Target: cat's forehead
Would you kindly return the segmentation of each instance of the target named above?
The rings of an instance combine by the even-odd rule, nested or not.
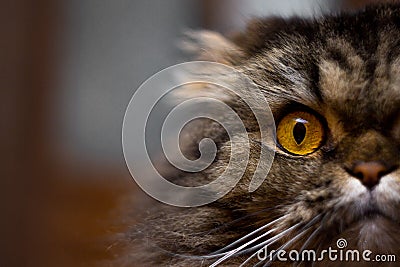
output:
[[[391,48],[393,43],[398,43],[395,39],[387,33],[376,33],[376,37],[379,42],[375,50],[370,50],[366,54],[365,43],[359,46],[355,46],[344,37],[328,38],[317,62],[319,74],[319,82],[318,86],[322,97],[322,104],[334,110],[345,120],[353,120],[354,124],[355,122],[363,123],[367,120],[371,123],[378,123],[390,119],[393,114],[397,112],[400,102],[400,54],[393,54]],[[333,55],[329,51],[333,49],[337,52]]]
[[[400,98],[400,12],[396,9],[384,9],[365,12],[356,16],[350,15],[326,18],[319,21],[291,21],[293,26],[284,25],[282,29],[262,44],[262,53],[250,60],[249,68],[253,71],[252,77],[265,92],[267,96],[273,103],[286,102],[298,102],[307,106],[333,110],[340,120],[350,121],[354,124],[379,124],[391,119],[398,110]]]

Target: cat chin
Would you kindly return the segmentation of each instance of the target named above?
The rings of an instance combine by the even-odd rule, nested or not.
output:
[[[374,253],[384,254],[387,253],[391,253],[399,255],[400,250],[398,244],[398,240],[400,240],[400,224],[385,216],[379,214],[364,218],[355,222],[342,232],[333,238],[328,246],[335,247],[338,239],[343,238],[347,241],[347,245],[346,249],[370,250]]]

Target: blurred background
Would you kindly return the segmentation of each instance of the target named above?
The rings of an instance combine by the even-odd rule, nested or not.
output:
[[[243,29],[245,22],[255,16],[281,15],[318,16],[325,12],[359,8],[371,1],[353,0],[216,0],[160,0],[134,1],[73,0],[67,1],[53,0],[17,0],[4,2],[1,9],[0,24],[2,36],[0,44],[1,66],[1,129],[0,133],[2,173],[1,179],[0,266],[96,266],[97,262],[111,257],[110,246],[104,238],[123,229],[123,225],[117,225],[114,220],[121,197],[125,195],[144,195],[136,187],[124,163],[121,142],[121,129],[124,112],[135,90],[151,75],[171,65],[189,60],[175,47],[185,28],[198,29],[204,28],[229,33]]]

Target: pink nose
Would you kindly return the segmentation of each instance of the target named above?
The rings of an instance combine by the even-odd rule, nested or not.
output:
[[[371,189],[379,183],[381,177],[388,173],[388,169],[383,163],[375,161],[370,161],[372,162],[364,162],[356,163],[350,171],[353,175],[359,179],[365,186]]]

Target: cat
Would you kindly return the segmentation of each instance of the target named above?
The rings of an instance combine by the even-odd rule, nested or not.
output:
[[[204,31],[191,33],[185,47],[197,52],[197,58],[227,64],[247,75],[262,91],[270,106],[277,126],[275,156],[270,172],[261,186],[251,194],[246,188],[258,159],[261,143],[254,118],[248,114],[249,110],[235,97],[224,98],[241,116],[251,137],[251,157],[244,176],[234,189],[222,198],[210,204],[194,208],[178,208],[159,203],[140,204],[145,211],[140,216],[136,205],[124,204],[125,221],[132,217],[144,217],[132,225],[128,231],[118,236],[117,242],[123,246],[123,252],[117,255],[113,266],[209,266],[225,255],[230,255],[216,266],[275,266],[290,266],[294,261],[278,261],[276,256],[259,259],[260,244],[269,244],[268,249],[302,250],[308,249],[320,252],[329,248],[338,249],[338,239],[346,242],[346,249],[371,250],[371,259],[380,254],[400,256],[400,168],[400,109],[400,3],[388,3],[369,6],[356,12],[334,14],[311,19],[293,17],[286,19],[276,17],[252,20],[243,32],[228,39],[216,33]],[[210,121],[204,121],[191,146],[195,145],[203,137],[213,137],[218,145],[218,154],[213,164],[205,170],[197,174],[181,173],[170,179],[203,184],[216,178],[221,169],[228,164],[230,147],[225,132]],[[377,262],[332,261],[326,258],[322,261],[299,260],[296,264],[303,266],[378,266]],[[253,241],[242,249],[234,250],[249,241]],[[387,266],[398,266],[397,262],[387,262]]]

